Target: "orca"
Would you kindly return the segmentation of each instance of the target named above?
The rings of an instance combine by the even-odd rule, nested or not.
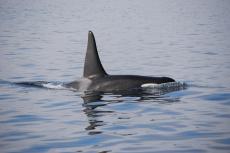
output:
[[[110,75],[106,72],[101,63],[98,53],[95,39],[94,35],[92,31],[88,31],[88,41],[86,54],[85,59],[83,77],[79,80],[71,82],[66,84],[67,87],[75,89],[78,91],[84,91],[82,92],[90,91],[94,92],[111,93],[126,91],[138,91],[140,90],[142,85],[145,84],[159,84],[171,82],[175,82],[175,80],[171,78],[167,77],[153,77],[149,76],[131,75]]]

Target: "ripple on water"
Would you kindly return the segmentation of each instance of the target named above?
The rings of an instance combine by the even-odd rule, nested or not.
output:
[[[222,101],[226,101],[230,100],[230,93],[211,93],[213,94],[209,94],[201,96],[200,98],[205,100],[212,101],[216,101],[217,102]]]
[[[14,116],[7,120],[0,121],[0,123],[5,124],[15,124],[19,125],[19,123],[30,123],[32,124],[36,122],[42,122],[47,121],[47,122],[53,119],[50,119],[38,116],[39,115],[31,115],[27,114],[25,115],[18,115]]]
[[[15,99],[14,95],[13,94],[9,94],[5,93],[6,94],[0,94],[0,100],[4,100]]]
[[[43,135],[38,135],[31,132],[24,132],[14,131],[10,131],[12,132],[7,132],[3,134],[0,135],[0,138],[5,141],[17,141],[15,142],[19,141],[28,140],[38,139],[43,137]]]

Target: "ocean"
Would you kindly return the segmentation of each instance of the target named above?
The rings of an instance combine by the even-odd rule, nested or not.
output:
[[[142,1],[134,0],[79,0],[75,1],[47,0],[0,0],[0,153],[70,153],[74,152],[101,153],[222,153],[228,153],[230,149],[230,34],[230,0],[202,0],[198,1],[188,0],[168,0],[156,1],[146,0]],[[93,30],[95,36],[101,61],[106,71],[110,74],[125,74],[155,76],[167,76],[173,78],[180,84],[186,84],[186,88],[167,92],[161,92],[145,95],[122,95],[109,93],[100,95],[98,99],[87,103],[80,92],[64,88],[63,84],[82,78],[88,30]],[[38,81],[49,82],[38,86],[19,85],[18,82],[29,82],[38,83]]]

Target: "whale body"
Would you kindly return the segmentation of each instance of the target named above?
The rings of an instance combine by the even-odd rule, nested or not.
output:
[[[143,84],[159,84],[171,82],[175,82],[175,80],[171,78],[167,77],[152,77],[148,76],[132,75],[109,75],[104,69],[101,63],[98,53],[95,38],[93,34],[93,32],[89,31],[88,36],[88,41],[86,54],[85,59],[83,77],[79,80],[74,81],[67,84],[65,85],[68,87],[75,89],[79,91],[94,91],[106,93],[108,92],[111,93],[115,92],[124,91],[139,90]]]

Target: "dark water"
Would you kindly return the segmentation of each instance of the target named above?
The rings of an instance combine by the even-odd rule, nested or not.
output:
[[[0,0],[0,7],[0,143],[0,153],[16,152],[27,153],[36,152],[129,152],[155,152],[159,153],[174,152],[192,153],[215,152],[229,152],[230,148],[230,39],[230,2],[226,0],[176,1],[139,1],[135,0],[105,1],[60,1]],[[168,76],[189,85],[188,89],[171,92],[161,95],[137,96],[103,95],[100,100],[89,103],[84,102],[80,93],[69,90],[63,90],[23,86],[14,84],[14,82],[35,81],[46,81],[63,83],[71,81],[82,76],[83,65],[87,39],[87,30],[92,30],[95,34],[102,63],[109,74],[131,74]],[[62,87],[57,85],[53,88]]]

